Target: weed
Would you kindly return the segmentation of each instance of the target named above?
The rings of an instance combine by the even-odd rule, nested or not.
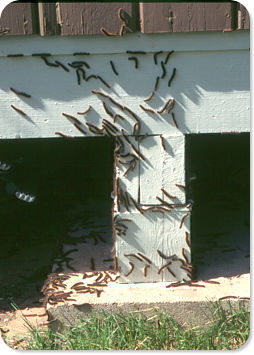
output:
[[[239,302],[237,307],[228,302],[227,308],[219,302],[211,305],[210,310],[213,316],[213,320],[204,325],[198,326],[191,328],[180,324],[170,315],[165,312],[161,312],[157,313],[150,318],[132,313],[128,314],[108,314],[105,312],[93,313],[74,327],[66,328],[60,333],[54,332],[50,329],[44,331],[35,329],[28,324],[30,334],[25,340],[25,349],[36,350],[219,350],[234,349],[238,348],[247,341],[249,334],[249,327],[250,321],[249,312],[246,308],[243,303]]]

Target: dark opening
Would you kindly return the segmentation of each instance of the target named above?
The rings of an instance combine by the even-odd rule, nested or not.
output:
[[[217,277],[229,277],[249,272],[249,258],[250,214],[249,210],[250,204],[250,133],[241,134],[194,134],[186,136],[186,166],[187,198],[194,201],[192,213],[191,226],[192,261],[196,270],[196,279],[205,279]]]
[[[0,223],[1,238],[0,259],[0,279],[1,295],[0,308],[9,305],[11,296],[20,305],[26,298],[34,296],[38,299],[38,294],[48,274],[52,272],[73,271],[82,272],[94,270],[107,270],[113,267],[112,254],[111,250],[113,245],[112,234],[112,202],[111,193],[113,189],[113,160],[114,140],[103,137],[94,138],[2,140],[0,144],[0,199],[1,206]]]

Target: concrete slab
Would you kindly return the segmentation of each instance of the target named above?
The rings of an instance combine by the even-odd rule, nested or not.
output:
[[[93,311],[118,312],[139,312],[151,315],[160,310],[166,310],[174,316],[176,320],[183,324],[193,325],[194,324],[202,324],[212,320],[212,316],[211,311],[212,303],[220,301],[227,305],[228,299],[236,305],[240,299],[244,303],[249,304],[250,291],[250,274],[245,274],[227,278],[221,277],[204,281],[200,281],[187,284],[176,285],[175,283],[151,283],[119,284],[117,275],[113,272],[109,271],[105,272],[90,272],[83,274],[74,274],[62,283],[63,286],[54,290],[52,298],[49,291],[52,286],[50,282],[44,291],[47,295],[48,299],[47,308],[51,320],[50,325],[54,329],[60,330],[62,322],[66,325],[74,325],[78,320],[83,318]],[[62,293],[69,294],[68,299],[60,299]],[[99,278],[98,282],[94,281]]]

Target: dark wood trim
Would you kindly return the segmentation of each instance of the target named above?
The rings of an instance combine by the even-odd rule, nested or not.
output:
[[[61,29],[59,24],[57,21],[57,11],[58,3],[53,3],[55,2],[49,3],[42,2],[38,4],[39,21],[40,27],[40,32],[41,36],[56,35],[62,34],[61,33]]]
[[[25,35],[38,34],[38,23],[37,8],[37,4],[31,3],[9,3],[4,9],[1,16],[0,21],[0,35]]]
[[[237,29],[240,30],[249,30],[250,28],[250,18],[248,10],[241,4],[240,3],[236,3],[237,5]]]

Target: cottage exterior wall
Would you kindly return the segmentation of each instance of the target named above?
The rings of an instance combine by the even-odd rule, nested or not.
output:
[[[145,282],[187,280],[191,278],[190,221],[191,207],[185,199],[185,135],[191,133],[250,132],[249,103],[249,32],[242,31],[226,33],[216,32],[209,33],[131,34],[123,38],[108,38],[101,35],[95,36],[62,38],[56,37],[42,38],[37,36],[0,38],[0,75],[1,79],[0,102],[0,139],[39,138],[54,137],[61,140],[63,136],[90,138],[98,134],[89,131],[89,123],[102,128],[107,120],[116,127],[109,135],[118,136],[115,158],[115,195],[113,213],[116,262],[121,274],[121,282]],[[86,81],[81,78],[79,83],[76,69],[68,65],[74,61],[86,61],[89,67],[84,67],[86,78],[92,74],[100,76]],[[169,112],[158,113],[169,99],[173,104]],[[119,222],[127,218],[123,223],[127,227],[124,233],[119,232]],[[173,207],[164,206],[165,210],[156,210],[161,204],[160,198]],[[135,55],[138,61],[138,69],[133,61],[127,58]],[[46,60],[35,54],[50,53]],[[59,67],[47,65],[47,61],[51,63],[63,63]],[[89,52],[89,55],[73,55],[77,52]],[[174,51],[166,64],[166,58],[169,51]],[[114,63],[118,76],[112,69],[110,61]],[[147,53],[126,53],[126,51],[143,51]],[[151,100],[143,101],[154,91]],[[127,172],[129,161],[134,161]],[[171,201],[163,190],[172,196]],[[90,107],[87,113],[79,114]],[[22,92],[32,96],[27,98]]]

